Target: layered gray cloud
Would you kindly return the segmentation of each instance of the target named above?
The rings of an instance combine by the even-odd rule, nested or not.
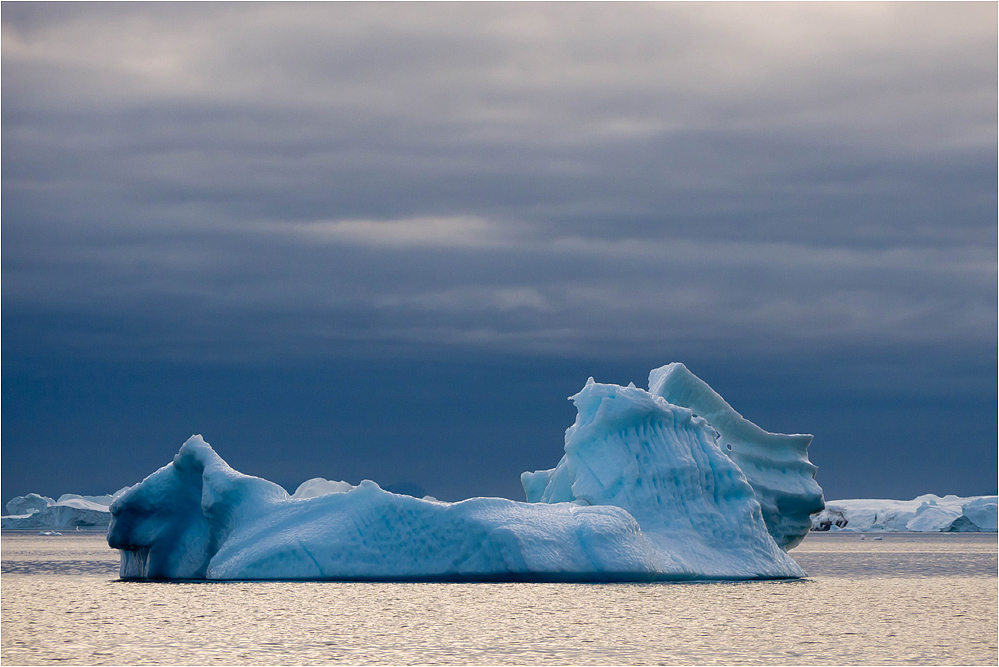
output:
[[[996,7],[992,4],[408,4],[157,4],[57,5],[3,4],[3,286],[5,336],[92,354],[174,357],[340,354],[352,350],[445,346],[519,353],[609,355],[722,348],[803,350],[916,343],[956,347],[992,345],[996,334]]]

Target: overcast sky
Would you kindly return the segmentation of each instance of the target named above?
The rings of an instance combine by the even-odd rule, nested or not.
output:
[[[554,466],[575,411],[565,399],[587,379],[644,385],[651,367],[681,360],[763,429],[815,433],[811,454],[828,497],[997,492],[997,7],[995,3],[288,4],[2,3],[2,169],[3,501],[23,492],[109,492],[167,463],[188,434],[200,431],[233,466],[292,487],[310,477],[414,482],[443,499],[483,493],[517,497],[520,469]]]

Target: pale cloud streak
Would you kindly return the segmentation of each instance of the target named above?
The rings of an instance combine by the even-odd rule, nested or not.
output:
[[[271,232],[300,238],[311,243],[357,244],[370,246],[409,247],[473,248],[493,247],[503,244],[503,227],[488,222],[480,218],[466,217],[436,218],[422,217],[402,220],[341,220],[267,226]]]

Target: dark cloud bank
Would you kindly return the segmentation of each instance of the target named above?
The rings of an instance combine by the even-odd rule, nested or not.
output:
[[[416,483],[443,499],[485,494],[519,497],[519,471],[554,465],[575,410],[565,399],[587,379],[643,385],[651,367],[682,360],[749,418],[772,431],[815,433],[811,454],[828,497],[911,497],[922,492],[973,494],[996,492],[997,251],[996,10],[995,4],[335,4],[58,4],[5,2],[2,7],[3,494],[113,491],[164,464],[189,434],[200,431],[234,467],[293,487],[308,477]]]

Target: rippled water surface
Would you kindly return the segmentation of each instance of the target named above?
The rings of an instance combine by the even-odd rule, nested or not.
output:
[[[801,581],[634,584],[481,584],[278,582],[242,583],[141,583],[117,581],[117,553],[108,549],[102,535],[72,534],[52,537],[4,532],[2,536],[2,651],[2,664],[316,664],[997,664],[997,539],[995,534],[889,534],[878,540],[856,534],[812,534],[792,554],[811,576]]]

